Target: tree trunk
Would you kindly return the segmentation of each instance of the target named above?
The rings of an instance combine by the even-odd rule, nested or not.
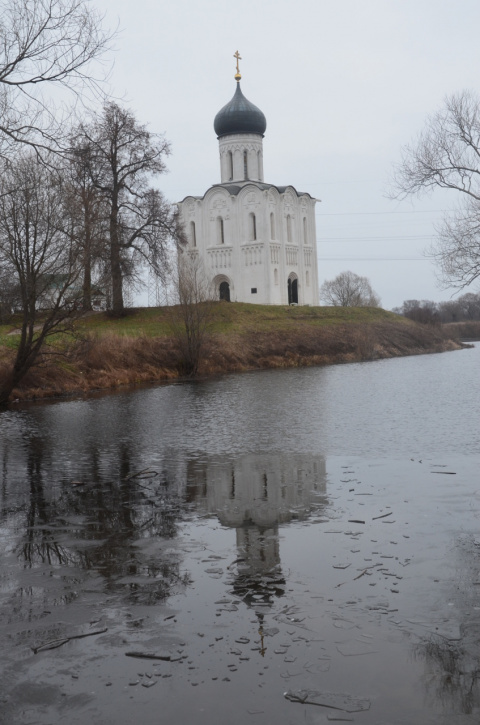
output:
[[[8,402],[12,392],[33,365],[36,355],[32,355],[31,345],[22,343],[21,341],[18,348],[16,358],[13,365],[4,378],[0,383],[0,406],[5,406]]]
[[[84,311],[92,311],[92,301],[91,278],[92,274],[91,270],[92,262],[92,237],[90,221],[90,216],[91,210],[87,199],[84,202],[85,211],[84,216],[85,237],[84,256],[84,275],[82,293],[82,307]]]
[[[7,405],[12,391],[14,387],[13,380],[13,371],[10,371],[6,376],[0,383],[0,406],[4,406]]]
[[[118,212],[116,208],[113,208],[110,215],[110,257],[111,273],[112,295],[112,310],[114,314],[120,316],[124,314],[123,291],[123,285],[120,254],[120,247],[118,231]]]
[[[82,307],[84,311],[92,311],[92,301],[91,278],[91,263],[90,256],[87,256],[85,260],[84,269],[83,291]]]

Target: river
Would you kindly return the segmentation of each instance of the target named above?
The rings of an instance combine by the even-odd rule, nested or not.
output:
[[[351,721],[371,725],[477,724],[480,719],[480,345],[462,351],[330,367],[246,373],[206,381],[150,387],[74,400],[13,407],[0,413],[0,723],[7,725],[159,724],[241,725],[245,723],[310,724]]]

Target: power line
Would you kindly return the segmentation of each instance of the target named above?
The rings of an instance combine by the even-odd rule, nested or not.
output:
[[[455,210],[448,210],[442,209],[440,210],[426,210],[404,211],[396,211],[374,212],[352,212],[330,213],[321,213],[320,210],[315,215],[320,217],[333,216],[347,216],[370,215],[389,215],[396,214],[394,215],[405,214],[427,214],[432,213],[436,214],[441,213],[449,213]]]
[[[378,241],[392,241],[396,242],[410,240],[431,240],[434,235],[407,235],[403,236],[393,236],[389,237],[383,236],[348,237],[335,237],[321,238],[317,239],[317,243],[351,242]]]
[[[329,261],[342,262],[362,261],[363,262],[374,262],[409,261],[432,261],[429,259],[424,257],[410,258],[396,258],[374,257],[358,257],[354,258],[350,257],[334,257],[318,257],[318,261],[325,262]]]

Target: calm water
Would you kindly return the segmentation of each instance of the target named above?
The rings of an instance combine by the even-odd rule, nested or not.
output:
[[[32,406],[0,412],[0,674],[0,723],[210,723],[321,723],[345,717],[360,723],[477,723],[480,718],[480,478],[480,351],[478,347],[458,352],[325,368],[243,374],[206,382],[166,386],[89,399]]]

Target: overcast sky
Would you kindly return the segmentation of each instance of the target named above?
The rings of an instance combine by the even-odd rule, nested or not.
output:
[[[440,107],[446,95],[466,89],[480,90],[480,0],[237,0],[174,0],[91,0],[106,16],[106,25],[121,27],[114,46],[111,90],[154,132],[164,133],[172,147],[168,174],[158,181],[169,201],[179,201],[189,194],[200,195],[220,179],[218,144],[213,128],[214,114],[231,99],[235,90],[233,52],[240,50],[243,94],[263,111],[268,121],[264,142],[264,181],[278,185],[289,184],[319,199],[316,218],[320,284],[347,269],[368,277],[388,310],[408,299],[448,300],[454,292],[437,287],[434,264],[424,256],[443,210],[453,209],[458,200],[453,192],[438,192],[431,196],[400,202],[386,199],[393,164],[399,160],[401,147],[414,139],[428,115]]]

